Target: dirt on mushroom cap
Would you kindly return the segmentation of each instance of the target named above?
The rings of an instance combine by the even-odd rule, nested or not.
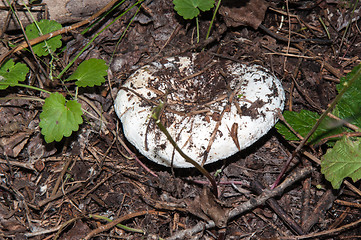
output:
[[[190,56],[169,58],[143,67],[130,76],[119,92],[115,104],[116,112],[122,121],[124,133],[128,140],[145,156],[153,161],[166,166],[183,167],[194,167],[182,158],[168,142],[164,134],[159,130],[150,117],[153,108],[161,101],[167,104],[161,116],[161,121],[167,128],[173,138],[184,152],[200,164],[206,164],[226,158],[251,145],[270,130],[277,121],[277,111],[283,109],[284,103],[284,91],[280,82],[275,76],[263,67],[256,65],[249,66],[221,59],[215,60],[205,55],[194,54]]]

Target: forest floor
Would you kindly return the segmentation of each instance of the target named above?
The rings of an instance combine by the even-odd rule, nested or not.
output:
[[[328,145],[303,147],[309,154],[297,154],[285,174],[281,186],[272,191],[254,188],[259,183],[266,189],[273,184],[291,154],[300,141],[288,141],[274,128],[252,146],[223,161],[205,166],[217,178],[219,195],[216,201],[208,191],[207,178],[194,169],[171,169],[156,164],[143,157],[124,137],[121,123],[114,110],[114,99],[123,82],[140,67],[167,57],[184,55],[191,52],[203,52],[214,58],[262,65],[280,79],[286,93],[285,110],[298,112],[304,109],[322,113],[337,95],[336,84],[361,61],[361,38],[360,23],[361,5],[358,1],[304,0],[277,0],[223,1],[214,21],[210,37],[205,39],[213,12],[201,12],[199,18],[200,40],[197,44],[196,20],[184,20],[175,10],[171,0],[147,0],[131,8],[137,1],[126,1],[97,22],[84,34],[79,34],[88,25],[62,33],[63,48],[54,53],[56,58],[46,57],[36,60],[30,51],[17,51],[5,57],[26,64],[31,70],[24,84],[62,93],[76,91],[68,84],[56,79],[50,81],[49,75],[56,76],[95,35],[100,34],[76,61],[75,66],[85,59],[93,58],[104,59],[109,66],[107,80],[102,86],[79,89],[79,101],[85,111],[84,121],[79,130],[58,142],[46,143],[39,127],[39,118],[43,102],[36,100],[47,96],[35,90],[17,87],[10,87],[0,91],[0,239],[255,239],[361,239],[360,183],[349,181],[336,191],[321,173],[319,163]],[[1,33],[0,55],[4,56],[15,46],[24,40],[22,30],[4,23]],[[102,32],[100,30],[128,9],[131,9]],[[227,215],[225,224],[218,224],[219,214]],[[74,24],[74,20],[62,19],[63,26]],[[43,11],[37,11],[36,16],[47,17]],[[11,13],[10,9],[4,6],[0,11]],[[147,167],[140,166],[135,157]],[[0,21],[6,23],[9,19],[5,17]]]

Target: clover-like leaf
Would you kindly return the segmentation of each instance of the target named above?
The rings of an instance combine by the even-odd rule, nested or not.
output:
[[[80,87],[92,87],[95,85],[101,85],[105,80],[104,76],[106,76],[108,67],[105,61],[101,59],[90,59],[81,63],[75,71],[66,81],[75,80],[79,80],[77,81],[76,81],[76,85]]]
[[[50,94],[50,96],[45,99],[45,102],[42,108],[42,112],[40,115],[40,121],[39,125],[42,129],[41,132],[44,136],[46,142],[49,143],[54,141],[60,141],[64,136],[69,137],[73,131],[77,131],[79,129],[79,125],[83,122],[82,115],[81,104],[74,100],[66,100],[64,96],[59,93],[55,92]]]
[[[173,0],[174,8],[177,12],[180,15],[185,19],[192,19],[197,16],[198,16],[200,12],[199,9],[203,11],[207,11],[214,7],[215,0]]]
[[[62,26],[61,24],[53,20],[50,20],[44,19],[38,22],[27,25],[25,33],[29,39],[30,40],[38,37],[45,34],[50,33],[54,31],[59,30],[63,27]],[[51,51],[55,52],[57,48],[62,47],[61,36],[59,35],[34,45],[32,48],[34,52],[37,56],[46,56],[50,53],[48,52]]]
[[[361,139],[357,138],[356,142],[344,136],[341,140],[337,141],[334,147],[328,150],[326,154],[322,156],[321,167],[321,171],[325,176],[326,179],[331,182],[333,188],[338,189],[342,183],[343,179],[349,177],[355,182],[361,179],[361,158],[360,160],[361,152]]]
[[[0,71],[0,89],[6,89],[7,87],[17,83],[20,81],[24,81],[26,78],[26,76],[29,71],[28,67],[25,64],[21,63],[16,63],[16,65],[12,59],[11,59],[1,66]]]

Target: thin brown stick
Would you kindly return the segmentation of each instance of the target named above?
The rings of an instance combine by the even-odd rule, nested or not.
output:
[[[319,64],[323,65],[325,69],[327,69],[330,73],[334,74],[337,78],[341,78],[343,75],[340,71],[332,66],[327,62],[323,59],[319,59],[313,52],[307,49],[306,50],[301,46],[303,45],[298,44],[294,44],[299,50],[303,52],[304,51],[310,56],[315,58],[316,62],[320,63]]]
[[[65,195],[82,187],[83,187],[83,185],[82,183],[78,183],[74,185],[73,186],[68,188],[64,193],[61,191],[59,191],[54,195],[41,201],[38,203],[37,207],[41,207],[52,201],[61,197]]]
[[[303,235],[305,233],[304,232],[300,225],[280,206],[274,198],[269,198],[266,202],[269,206],[283,221],[287,225],[296,233],[299,235]],[[256,180],[251,183],[252,190],[258,194],[262,194],[264,187],[258,180]]]
[[[340,205],[348,206],[350,207],[361,208],[361,204],[350,202],[342,200],[335,200],[334,203],[336,203]]]
[[[279,186],[272,190],[266,189],[262,194],[255,198],[252,198],[248,201],[241,204],[234,208],[229,212],[227,217],[228,221],[236,217],[245,212],[255,208],[258,206],[263,205],[270,198],[281,195],[287,188],[305,177],[313,171],[313,167],[307,167],[297,171],[292,174],[283,182]],[[192,228],[180,231],[176,233],[172,236],[166,239],[168,240],[185,239],[185,236],[190,236],[203,230],[215,227],[215,224],[213,220],[206,222],[200,222]]]
[[[335,119],[336,120],[341,122],[339,123],[355,131],[359,131],[361,129],[355,125],[352,124],[336,116],[331,113],[326,114],[331,118]]]
[[[82,239],[87,240],[88,240],[92,238],[94,236],[110,229],[114,227],[124,221],[140,216],[149,214],[162,215],[167,214],[164,212],[162,212],[154,210],[145,210],[147,211],[142,211],[129,214],[114,220],[114,221],[108,223],[97,228],[92,231],[86,236]]]
[[[306,221],[302,224],[302,228],[306,233],[309,232],[312,227],[313,226],[319,221],[322,215],[324,215],[327,210],[331,207],[333,202],[336,198],[337,196],[333,194],[332,190],[330,189],[323,194],[322,198],[318,201],[317,205],[313,210]]]
[[[346,86],[342,89],[336,97],[331,103],[329,107],[322,113],[320,117],[312,128],[307,135],[292,153],[290,157],[288,158],[286,163],[276,180],[272,187],[273,188],[277,186],[292,160],[296,155],[304,146],[319,126],[324,119],[326,118],[327,114],[331,112],[334,108],[343,95],[353,84],[358,78],[361,74],[361,68],[357,70],[357,71],[351,78],[348,82]]]
[[[291,237],[293,236],[285,237],[280,237],[279,239],[295,240],[308,239],[315,239],[319,237],[328,236],[333,236],[338,234],[342,232],[355,227],[361,224],[361,219],[358,220],[352,223],[344,225],[344,226],[334,229],[320,232],[306,235],[301,236],[297,236]]]
[[[2,159],[0,159],[0,164],[9,164],[7,165],[14,166],[24,168],[29,170],[36,171],[36,170],[33,165],[33,164],[25,162],[14,161],[10,161],[9,159],[9,161]]]
[[[47,40],[51,38],[78,28],[89,23],[111,8],[118,0],[112,0],[104,7],[96,13],[90,17],[82,21],[56,31],[43,35],[31,40],[29,40],[29,45],[25,40],[16,47],[4,54],[0,56],[0,65],[2,64],[4,60],[12,54],[22,50],[30,45],[34,45],[45,40]]]

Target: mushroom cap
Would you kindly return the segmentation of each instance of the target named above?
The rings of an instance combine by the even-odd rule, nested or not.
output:
[[[278,120],[277,111],[283,111],[285,98],[284,91],[280,82],[271,72],[258,65],[246,65],[222,59],[214,60],[202,54],[194,54],[190,56],[173,57],[146,65],[138,70],[127,79],[118,93],[115,103],[115,110],[122,123],[125,137],[145,156],[158,164],[180,168],[194,167],[193,165],[185,161],[173,147],[151,118],[153,108],[161,101],[165,103],[160,119],[178,145],[187,155],[200,164],[208,164],[226,158],[251,145],[268,132]]]

